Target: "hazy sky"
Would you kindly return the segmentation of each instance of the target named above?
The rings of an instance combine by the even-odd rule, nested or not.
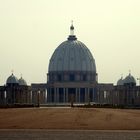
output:
[[[0,85],[5,84],[7,78],[11,73],[12,68],[15,74],[19,79],[21,74],[28,84],[42,82],[46,82],[46,74],[48,71],[49,60],[56,47],[62,42],[66,40],[69,34],[69,28],[71,20],[74,20],[75,33],[78,39],[84,43],[89,48],[95,59],[99,81],[99,82],[114,83],[120,78],[122,73],[125,77],[128,73],[130,69],[135,78],[140,77],[140,4],[140,0],[0,0]]]

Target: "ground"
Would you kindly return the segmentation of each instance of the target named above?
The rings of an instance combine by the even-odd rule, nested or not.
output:
[[[0,109],[0,129],[60,129],[83,130],[114,130],[140,130],[140,110],[124,109],[111,109],[91,108],[26,108],[22,109],[18,108],[20,109]]]

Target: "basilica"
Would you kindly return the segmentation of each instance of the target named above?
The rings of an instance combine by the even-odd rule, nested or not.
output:
[[[96,65],[95,60],[92,54],[85,44],[78,40],[74,32],[74,28],[73,23],[70,27],[70,34],[66,41],[62,42],[55,50],[50,59],[48,71],[47,76],[47,83],[42,83],[27,85],[26,81],[25,81],[22,76],[19,80],[13,73],[8,77],[4,86],[0,86],[0,106],[11,105],[49,105],[51,106],[68,105],[71,103],[78,105],[82,105],[91,104],[99,105],[122,106],[127,106],[136,107],[140,106],[140,86],[137,86],[135,78],[130,73],[123,79],[122,77],[118,80],[116,85],[110,84],[98,83],[98,75],[96,69]]]

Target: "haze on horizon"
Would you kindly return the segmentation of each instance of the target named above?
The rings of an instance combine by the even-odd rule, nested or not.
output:
[[[70,0],[72,1],[64,0],[15,0],[0,0],[0,85],[5,84],[7,77],[11,74],[11,70],[14,70],[14,75],[20,78],[21,73],[28,84],[33,83],[42,83],[46,82],[46,74],[48,71],[49,60],[52,54],[58,45],[67,39],[71,20],[74,20],[75,33],[78,39],[84,43],[89,48],[95,59],[98,75],[99,83],[112,83],[116,84],[122,73],[124,78],[129,72],[130,69],[132,74],[135,78],[140,77],[140,64],[139,60],[140,52],[140,1],[138,0],[89,0]]]

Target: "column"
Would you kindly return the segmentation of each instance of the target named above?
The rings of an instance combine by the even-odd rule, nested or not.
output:
[[[56,92],[57,90],[56,95],[56,103],[59,103],[59,88],[56,88]]]
[[[80,89],[79,87],[78,91],[79,89],[79,103],[81,103],[80,99],[81,95],[80,92],[81,94]]]
[[[57,88],[54,88],[54,103],[58,102],[57,101]]]
[[[80,102],[80,88],[78,88],[77,91],[77,100],[79,104]]]
[[[64,89],[66,90],[66,100],[65,98],[67,104],[68,102],[68,88]]]
[[[92,102],[97,102],[95,101],[99,102],[99,99],[100,95],[99,90],[98,92],[97,90],[98,94],[96,94],[96,100],[95,97],[94,87],[92,90]]]
[[[63,103],[65,103],[65,88],[63,88]]]
[[[85,89],[85,103],[89,102],[88,101],[87,90],[87,88],[85,88]]]
[[[78,89],[76,87],[76,97],[75,101],[77,104],[78,100]]]
[[[52,91],[52,88],[50,88],[49,93],[49,101],[51,104],[52,100],[52,93],[51,95]]]
[[[88,104],[90,104],[90,101],[93,101],[90,99],[89,88],[87,88],[87,94],[88,100]]]
[[[49,104],[50,103],[52,102],[51,95],[51,88],[49,88],[49,98],[48,96],[49,100]]]

